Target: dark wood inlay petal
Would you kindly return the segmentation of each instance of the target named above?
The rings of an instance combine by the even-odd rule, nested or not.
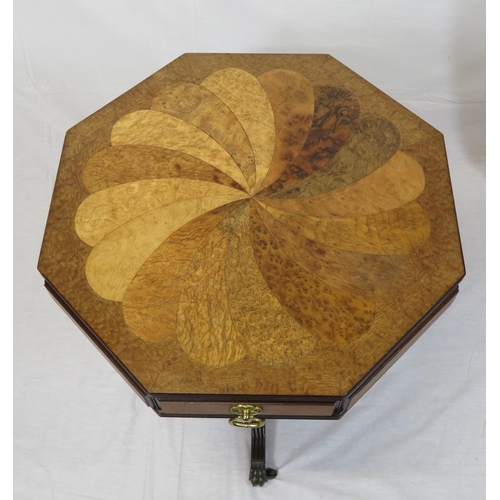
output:
[[[284,189],[272,194],[272,198],[292,198],[316,195],[344,187],[368,175],[386,163],[396,152],[399,148],[400,142],[400,136],[399,132],[392,122],[378,115],[368,114],[362,116],[359,120],[352,136],[348,143],[323,167],[289,188]]]
[[[376,308],[374,303],[341,291],[323,281],[295,263],[280,247],[278,243],[268,231],[253,202],[250,210],[251,231],[255,258],[267,285],[280,302],[297,321],[300,325],[325,342],[336,342],[340,343],[358,340],[368,331],[375,317]]]
[[[315,86],[314,90],[315,98],[315,108],[311,128],[301,152],[289,165],[278,179],[258,194],[262,196],[266,196],[290,186],[310,175],[314,172],[326,166],[329,162],[350,139],[355,129],[360,113],[359,103],[353,94],[345,88],[337,88],[326,86]]]

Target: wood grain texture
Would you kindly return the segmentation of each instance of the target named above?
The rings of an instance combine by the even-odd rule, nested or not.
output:
[[[127,113],[150,108],[152,98],[161,90],[167,86],[180,82],[184,83],[196,80],[186,54],[178,58],[109,103],[70,129],[70,132],[75,133],[80,137],[91,141],[98,146],[98,150],[102,149],[111,145],[111,131],[116,121]]]
[[[247,181],[239,167],[230,155],[221,145],[200,129],[188,123],[173,116],[155,111],[145,110],[131,113],[123,117],[115,124],[111,133],[111,141],[113,145],[136,145],[155,146],[170,149],[174,149],[200,159],[219,169],[237,182],[247,190],[249,189]]]
[[[253,151],[248,138],[239,121],[230,109],[217,97],[211,92],[202,86],[191,84],[177,84],[168,87],[157,94],[152,102],[151,109],[173,115],[201,129],[226,149],[241,170],[251,188],[255,185],[255,161]]]
[[[89,256],[86,263],[85,270],[88,281],[93,290],[104,299],[117,301],[121,301],[129,285],[139,270],[154,250],[174,232],[193,219],[215,208],[239,200],[233,196],[215,196],[213,197],[201,197],[174,202],[147,212],[132,219],[110,233],[96,244]]]
[[[250,235],[249,204],[245,204],[235,218],[228,243],[226,265],[226,282],[229,306],[234,327],[239,331],[249,354],[261,362],[273,366],[293,365],[310,353],[318,344],[316,337],[307,332],[283,307],[268,287],[255,260]]]
[[[377,115],[366,114],[361,116],[351,138],[325,166],[288,188],[282,189],[269,196],[276,198],[292,198],[322,194],[328,191],[341,188],[365,177],[384,164],[397,152],[400,144],[400,134],[393,124],[386,119]]]
[[[318,243],[356,252],[374,254],[392,254],[396,255],[408,254],[424,245],[430,234],[430,222],[425,212],[418,203],[412,202],[398,209],[357,218],[326,218],[306,216],[284,212],[260,203],[271,215],[291,229],[297,229],[301,234]]]
[[[348,89],[325,86],[314,86],[315,106],[311,126],[304,145],[299,155],[291,161],[278,179],[265,189],[261,191],[261,196],[266,196],[295,184],[326,165],[350,139],[355,129],[360,112],[358,101]]]
[[[258,211],[267,228],[281,248],[292,260],[312,274],[341,291],[370,300],[381,301],[390,301],[397,300],[415,282],[415,263],[412,255],[381,255],[367,254],[343,250],[335,247],[325,245],[307,237],[299,230],[291,226],[286,226],[263,210]]]
[[[75,228],[78,235],[81,239],[91,246],[95,246],[100,240],[126,223],[160,207],[184,200],[198,198],[227,197],[231,200],[247,197],[244,193],[229,187],[204,181],[172,178],[174,179],[147,179],[121,184],[92,194],[79,206],[75,218]],[[177,211],[169,216],[173,218],[183,215]]]
[[[192,220],[184,225],[168,237],[146,261],[132,281],[123,298],[123,314],[128,327],[140,338],[153,342],[162,342],[176,338],[178,304],[185,283],[185,279],[194,254],[219,223],[242,202],[235,202],[215,209]]]
[[[179,300],[179,305],[177,315],[177,338],[184,351],[193,359],[205,365],[212,366],[222,366],[234,363],[246,354],[242,338],[238,330],[234,328],[228,302],[228,295],[225,277],[225,267],[227,258],[227,231],[231,229],[232,218],[228,217],[212,230],[204,244],[194,254],[185,279],[185,284]]]
[[[190,65],[195,81],[200,82],[216,71],[226,68],[239,68],[257,77],[269,71],[280,69],[290,70],[299,73],[312,82],[314,82],[325,63],[329,60],[330,56],[323,54],[239,54],[236,53],[226,54],[189,53],[184,55]]]
[[[121,303],[100,299],[90,287],[85,274],[85,262],[92,249],[77,236],[74,226],[74,218],[78,207],[89,194],[81,181],[81,174],[89,158],[97,152],[101,146],[70,132],[66,139],[48,219],[38,266],[41,273],[53,284],[79,316],[89,329],[98,333],[101,340],[121,361],[123,365],[132,370],[139,383],[149,388],[154,382],[163,366],[167,352],[164,344],[152,344],[141,340],[129,330],[123,317]]]
[[[260,215],[258,208],[252,205],[250,215],[252,239],[254,254],[260,270],[269,288],[291,315],[296,319],[299,324],[325,342],[344,342],[357,340],[368,331],[374,318],[376,309],[374,303],[337,290],[300,267],[283,252],[265,226]]]
[[[227,54],[190,54],[181,57],[70,130],[66,137],[38,267],[83,321],[147,391],[176,394],[259,394],[273,396],[340,396],[347,394],[465,274],[443,138],[437,131],[337,61],[327,55]],[[161,204],[154,191],[140,186],[169,186],[169,195],[191,193],[210,183],[209,195]],[[220,95],[213,99],[202,89],[204,81],[217,83]],[[256,159],[255,186],[248,162],[248,144]],[[265,111],[261,124],[248,117],[253,108]],[[311,120],[310,89],[314,89],[314,114]],[[91,280],[103,295],[93,290],[86,271],[90,267]],[[234,187],[234,197],[218,191]],[[180,302],[182,322],[177,323]],[[109,201],[96,202],[101,194]]]
[[[425,141],[428,136],[439,132],[419,117],[360,76],[343,64],[329,56],[321,66],[315,80],[315,85],[323,85],[342,86],[355,94],[362,106],[363,113],[374,113],[391,121],[399,131],[401,138],[400,149],[404,151],[413,145],[417,145],[421,141]]]
[[[114,186],[143,179],[181,178],[212,182],[232,187],[236,189],[244,190],[239,184],[224,173],[199,159],[177,151],[151,146],[133,146],[117,146],[105,148],[91,157],[87,163],[82,175],[82,181],[87,189],[91,192],[99,191]]]
[[[287,70],[273,70],[260,75],[258,79],[266,92],[271,104],[274,114],[276,141],[273,157],[267,174],[261,185],[261,190],[276,180],[301,151],[311,126],[314,112],[314,92],[311,84],[308,79],[296,72]]]
[[[421,167],[415,160],[405,153],[398,151],[387,163],[364,178],[343,188],[318,195],[299,198],[287,199],[262,198],[263,203],[285,211],[305,215],[320,217],[349,217],[375,214],[398,208],[416,199],[424,189],[425,183],[425,176]]]
[[[275,135],[274,114],[268,97],[259,81],[249,73],[236,68],[227,68],[215,72],[201,82],[201,85],[208,89],[227,105],[232,111],[241,124],[249,139],[254,153],[256,177],[253,192],[259,189],[268,172],[274,151]]]

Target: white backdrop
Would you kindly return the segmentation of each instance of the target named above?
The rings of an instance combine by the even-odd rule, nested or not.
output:
[[[215,0],[177,2],[166,0],[16,0],[14,25],[15,185],[15,310],[15,380],[14,391],[15,455],[15,499],[93,500],[274,498],[303,499],[484,499],[485,369],[485,9],[483,0],[353,0],[349,1]],[[44,290],[36,265],[65,131],[184,52],[274,52],[331,54],[444,133],[468,274],[454,303],[341,421],[268,421],[268,463],[279,469],[279,477],[262,488],[252,488],[247,480],[250,442],[249,433],[228,426],[224,420],[196,419],[161,419],[145,406]]]

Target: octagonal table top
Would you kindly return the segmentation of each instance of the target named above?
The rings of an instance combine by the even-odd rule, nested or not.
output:
[[[416,332],[457,285],[465,274],[444,143],[442,134],[329,55],[185,54],[67,131],[38,267],[58,298],[113,361],[146,393],[216,395],[345,396],[395,349]]]

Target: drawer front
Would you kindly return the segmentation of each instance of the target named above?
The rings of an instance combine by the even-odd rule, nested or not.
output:
[[[233,403],[221,402],[189,402],[167,401],[158,401],[158,405],[162,413],[173,415],[188,415],[209,416],[218,415],[231,417],[230,408],[239,403],[235,402]],[[334,409],[334,404],[291,404],[269,403],[251,403],[262,408],[261,417],[297,416],[304,417],[327,417],[332,416]]]

